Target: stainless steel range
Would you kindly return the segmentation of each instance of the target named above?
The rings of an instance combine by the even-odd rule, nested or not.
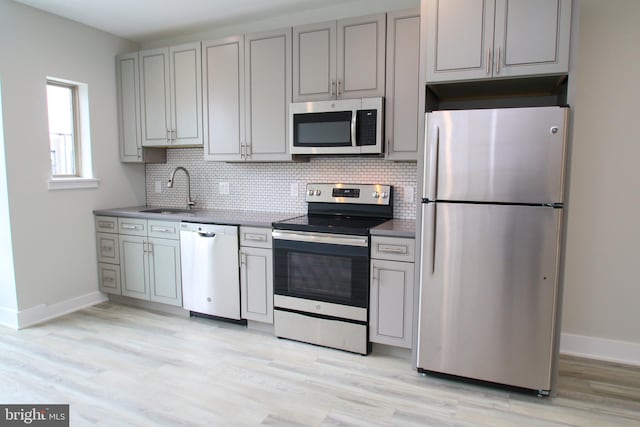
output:
[[[276,336],[363,354],[370,352],[368,329],[370,229],[393,217],[392,187],[388,185],[358,184],[325,184],[307,184],[306,198],[309,214],[273,223],[274,277],[274,328]]]

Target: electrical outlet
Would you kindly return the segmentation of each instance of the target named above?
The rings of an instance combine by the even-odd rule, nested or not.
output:
[[[222,195],[230,195],[229,182],[220,182],[219,185],[219,193]]]
[[[290,184],[290,197],[293,198],[297,198],[298,196],[299,190],[298,183],[295,182]]]
[[[155,192],[157,193],[161,193],[162,191],[162,186],[160,181],[155,181]]]
[[[405,186],[404,189],[404,201],[407,203],[414,203],[415,201],[415,187],[413,186]]]

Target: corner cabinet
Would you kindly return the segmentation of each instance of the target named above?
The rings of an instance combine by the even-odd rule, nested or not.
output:
[[[414,278],[415,239],[380,236],[372,236],[371,251],[371,284],[369,333],[371,342],[407,348],[412,348],[413,334]]]
[[[139,51],[140,67],[141,128],[143,146],[198,146],[203,144],[201,50],[200,42],[171,47]]]
[[[241,318],[271,324],[273,323],[273,267],[271,229],[240,226],[240,274],[241,296]]]
[[[288,108],[291,98],[291,28],[281,30],[229,37],[222,39],[203,42],[203,62],[205,109],[204,119],[205,141],[205,160],[220,161],[285,161],[293,159],[289,153]]]
[[[427,83],[555,74],[568,73],[571,14],[571,0],[543,0],[533,1],[511,0],[426,0],[427,6],[426,24]]]
[[[385,72],[385,51],[386,17],[385,13],[361,17],[293,27],[293,101],[307,101],[384,96]]]
[[[416,161],[418,152],[419,95],[420,89],[419,67],[420,45],[420,12],[418,8],[402,11],[387,13],[387,63],[386,67],[385,134],[387,140],[386,149],[386,160],[405,160]]]
[[[120,55],[116,59],[116,67],[117,89],[120,156],[121,162],[136,163],[166,163],[166,150],[159,148],[143,148],[142,141],[140,119],[141,112],[140,107],[140,83],[139,56],[138,52]]]
[[[179,235],[179,223],[175,222],[128,218],[118,218],[119,244],[119,250],[121,273],[121,294],[125,296],[178,306],[182,306],[181,270]]]

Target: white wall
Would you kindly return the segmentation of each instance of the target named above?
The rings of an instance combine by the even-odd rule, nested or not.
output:
[[[581,0],[577,58],[575,66],[574,121],[574,130],[568,208],[565,284],[562,326],[562,351],[605,359],[625,361],[640,364],[640,161],[640,136],[638,115],[640,98],[640,3],[636,0]]]
[[[4,133],[9,206],[16,284],[18,319],[21,326],[94,302],[103,297],[97,291],[97,270],[92,209],[113,206],[143,204],[145,199],[144,167],[140,165],[124,165],[119,162],[117,127],[115,75],[115,54],[138,49],[137,45],[79,24],[6,0],[0,0],[0,77],[3,85]],[[86,83],[89,89],[92,152],[95,177],[101,180],[99,189],[56,191],[48,191],[47,184],[50,174],[48,130],[45,85],[48,76]]]
[[[0,81],[0,325],[4,325],[16,327],[17,313],[17,305],[15,283],[15,278],[13,266],[13,253],[11,241],[11,227],[9,213],[5,155],[4,144],[4,136],[2,106],[2,81]]]

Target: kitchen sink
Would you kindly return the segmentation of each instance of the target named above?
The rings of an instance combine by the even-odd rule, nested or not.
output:
[[[149,208],[151,209],[147,209],[141,210],[141,212],[148,213],[153,213],[169,215],[174,214],[189,214],[193,215],[194,214],[194,210],[192,209],[180,208]]]

